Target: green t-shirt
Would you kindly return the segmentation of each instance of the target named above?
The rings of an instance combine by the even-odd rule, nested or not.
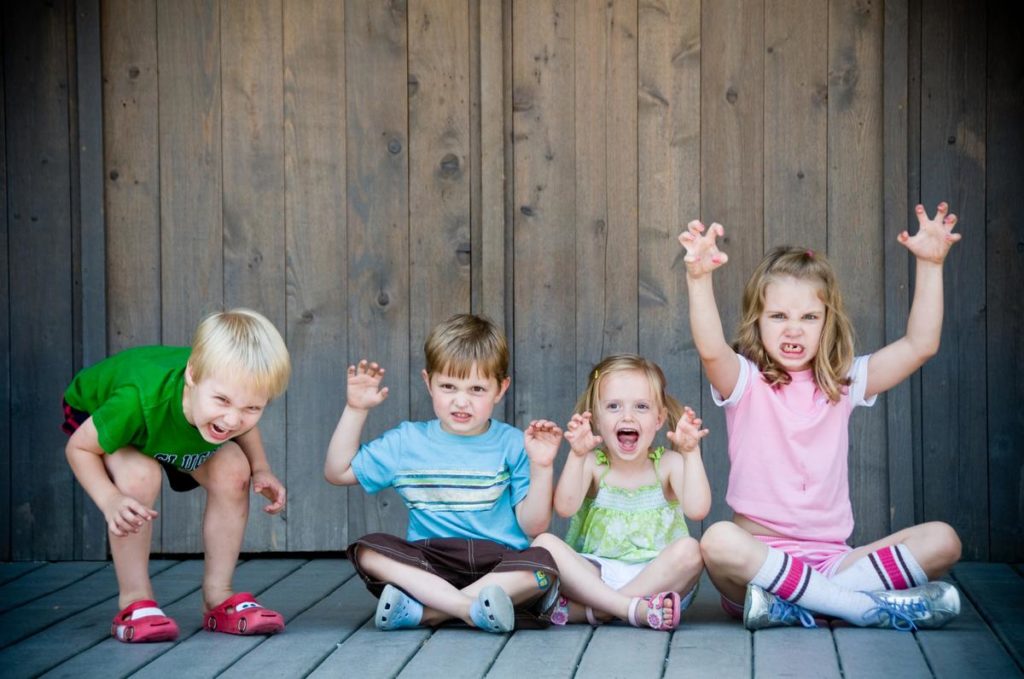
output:
[[[185,471],[193,471],[219,447],[203,439],[198,430],[185,419],[182,404],[186,365],[191,349],[187,347],[145,346],[123,351],[79,372],[65,392],[64,399],[73,408],[90,414],[96,427],[101,448],[109,454],[129,445],[143,453]]]

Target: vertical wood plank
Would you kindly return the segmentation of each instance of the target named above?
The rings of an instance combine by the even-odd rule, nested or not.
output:
[[[160,343],[161,336],[160,188],[157,46],[157,10],[155,1],[110,0],[102,3],[105,186],[108,267],[106,275],[108,302],[107,333],[110,353],[134,346]]]
[[[637,350],[637,265],[637,105],[637,9],[635,0],[590,0],[575,5],[575,154],[576,310],[575,385],[581,390],[593,365],[607,354]]]
[[[765,248],[787,243],[807,247],[819,252],[825,252],[827,236],[827,138],[828,116],[827,92],[828,48],[828,0],[767,0],[765,5],[764,198]]]
[[[74,556],[74,514],[66,510],[74,495],[74,479],[62,453],[66,438],[53,423],[59,397],[73,374],[72,287],[71,141],[69,137],[68,6],[64,1],[42,5],[33,3],[5,9],[4,18],[5,103],[20,102],[6,109],[7,208],[9,320],[10,363],[11,537],[11,556],[15,559],[65,559]]]
[[[907,162],[908,178],[908,199],[906,207],[906,225],[912,225],[917,221],[914,206],[921,200],[921,116],[922,102],[921,91],[922,57],[921,43],[922,37],[921,0],[908,0],[908,106],[907,136],[908,140]],[[924,515],[923,472],[923,452],[921,417],[922,406],[921,383],[922,371],[918,370],[908,381],[910,388],[910,413],[914,471],[914,521],[919,523]],[[912,279],[909,253],[907,253],[908,283]],[[908,289],[907,298],[908,310],[910,294]]]
[[[558,0],[517,4],[514,8],[512,32],[513,46],[514,234],[514,380],[518,382],[515,398],[515,420],[520,427],[533,418],[546,418],[566,422],[577,392],[574,376],[576,333],[570,320],[576,318],[575,259],[575,238],[570,225],[575,222],[575,166],[572,152],[574,115],[573,56],[574,4]]]
[[[670,394],[700,412],[701,367],[689,327],[683,251],[676,239],[685,224],[700,215],[701,37],[701,0],[676,0],[661,2],[643,0],[638,11],[638,100],[637,123],[638,165],[638,347],[641,354],[657,362],[664,371]]]
[[[350,359],[346,335],[348,268],[346,245],[346,158],[345,41],[344,7],[333,0],[317,0],[312,3],[287,0],[283,9],[285,172],[285,205],[287,240],[287,340],[294,368],[287,398],[287,445],[286,486],[290,489],[288,511],[288,550],[342,550],[348,543],[348,522],[344,519],[348,491],[323,482],[323,459],[331,433],[345,403],[346,365]]]
[[[764,3],[727,0],[702,5],[701,51],[709,56],[701,59],[701,218],[707,224],[718,222],[724,225],[727,237],[719,242],[730,257],[729,264],[715,273],[715,291],[726,337],[733,338],[738,324],[743,285],[762,256],[764,248],[763,189],[763,133]],[[728,476],[728,462],[724,415],[713,403],[707,386],[702,389],[702,414],[711,433],[705,440],[704,459],[713,494],[712,510],[704,525],[732,516],[724,500]]]
[[[12,385],[11,362],[10,284],[9,275],[0,276],[0,350],[0,508],[6,513],[0,521],[0,561],[9,561],[12,557],[12,520],[13,512],[11,478],[13,442],[11,436]],[[10,272],[8,217],[9,213],[8,194],[6,90],[4,69],[0,68],[0,212],[0,270]],[[8,39],[3,29],[11,24],[6,18],[0,29],[0,58],[6,64],[7,54],[5,47]]]
[[[411,419],[426,420],[435,418],[430,399],[423,386],[421,372],[424,367],[422,345],[433,327],[453,314],[471,311],[470,284],[471,245],[470,238],[470,169],[469,8],[466,0],[412,0],[409,5],[409,164],[410,262],[409,389]]]
[[[507,282],[511,277],[506,268],[506,238],[512,231],[506,229],[506,140],[510,127],[506,121],[510,108],[506,90],[508,84],[506,76],[508,40],[504,27],[504,3],[500,0],[484,0],[478,4],[478,29],[472,33],[471,40],[476,49],[479,66],[471,85],[479,90],[479,137],[478,150],[472,157],[480,159],[473,170],[479,172],[479,229],[473,231],[473,287],[474,311],[484,314],[500,325],[506,325],[507,298],[511,287]]]
[[[349,256],[348,346],[353,359],[364,356],[385,365],[391,393],[386,402],[374,410],[363,436],[371,439],[409,416],[409,242],[407,21],[405,1],[364,3],[349,0],[345,6],[347,145],[348,242]],[[349,494],[348,516],[350,536],[378,530],[404,534],[406,522],[405,510],[392,491],[369,497],[362,492]]]
[[[224,294],[223,267],[220,15],[218,3],[195,0],[177,3],[161,3],[157,5],[159,90],[160,207],[161,225],[161,315],[162,343],[187,346],[201,317],[223,306]],[[201,519],[202,492],[174,493],[165,482],[161,498],[162,551],[173,553],[202,552]]]
[[[885,313],[885,342],[890,343],[904,335],[909,309],[909,256],[905,248],[892,236],[906,228],[910,208],[908,167],[909,13],[908,0],[892,0],[885,3],[883,23],[883,46],[885,57],[883,64],[883,226]],[[890,531],[894,532],[915,523],[914,450],[912,428],[912,381],[907,380],[887,392],[885,405],[888,459]]]
[[[76,368],[93,364],[107,356],[106,322],[107,316],[105,274],[106,268],[105,243],[106,239],[103,197],[103,126],[100,3],[96,0],[88,0],[75,4],[75,19],[77,79],[78,144],[77,149],[79,159],[77,185],[80,243],[81,322],[78,331],[81,335],[82,353]],[[77,519],[75,545],[75,559],[104,559],[107,554],[107,531],[104,516],[80,486],[75,486],[75,512]]]
[[[160,188],[157,45],[157,13],[155,1],[139,2],[113,0],[102,4],[102,43],[104,122],[104,183],[108,265],[106,273],[108,350],[111,354],[133,346],[161,343],[161,259]],[[160,549],[163,521],[154,525],[153,548]]]
[[[986,168],[986,284],[988,321],[986,326],[988,435],[990,482],[989,514],[991,543],[989,558],[998,561],[1019,561],[1024,558],[1024,500],[1021,485],[1024,424],[1024,369],[1020,366],[1024,352],[1024,302],[1020,293],[1024,288],[1024,198],[1020,190],[1021,169],[1024,165],[1024,102],[1020,95],[1024,81],[1024,54],[1014,21],[1020,14],[1010,9],[1010,3],[993,3],[989,10],[988,37]]]
[[[884,299],[883,271],[882,154],[882,65],[883,13],[880,5],[852,0],[829,0],[829,30],[828,227],[828,252],[840,282],[846,308],[856,333],[856,353],[868,353],[882,347],[884,340],[884,311],[879,301]],[[890,533],[884,396],[874,408],[859,410],[851,420],[849,463],[850,494],[856,523],[851,544],[860,544]]]
[[[221,16],[223,187],[224,299],[226,307],[244,306],[262,312],[282,333],[286,332],[285,287],[286,240],[285,236],[282,41],[282,0],[237,0],[223,3]],[[285,515],[270,516],[261,510],[267,501],[254,495],[243,545],[245,552],[284,549],[287,543]],[[285,443],[285,405],[273,402],[258,423],[271,469],[280,477],[286,476]],[[303,479],[290,491],[299,496],[318,479]]]
[[[944,266],[945,312],[940,353],[922,368],[922,418],[924,469],[924,520],[939,519],[952,523],[961,537],[965,561],[989,558],[989,508],[988,433],[986,413],[986,330],[985,287],[986,268],[985,205],[985,76],[986,60],[985,11],[959,3],[927,0],[922,6],[922,85],[921,166],[922,202],[931,214],[943,199],[958,216],[963,240],[952,249]]]

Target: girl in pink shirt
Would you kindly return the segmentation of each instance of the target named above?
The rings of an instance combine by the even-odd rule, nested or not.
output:
[[[748,281],[743,295],[742,318],[734,350],[725,339],[712,287],[712,272],[727,262],[728,256],[717,248],[716,237],[724,235],[723,226],[692,221],[679,238],[685,249],[692,335],[718,404],[725,408],[731,461],[727,500],[734,513],[733,521],[713,524],[700,542],[705,564],[728,612],[742,615],[748,629],[794,624],[815,625],[811,612],[842,618],[855,625],[905,629],[939,627],[960,612],[959,593],[945,582],[929,582],[945,573],[960,557],[960,542],[952,527],[937,521],[911,527],[854,550],[845,543],[854,528],[847,475],[848,421],[854,407],[873,405],[876,395],[903,381],[938,350],[943,310],[942,263],[959,234],[951,232],[957,221],[943,202],[932,220],[920,204],[916,209],[920,230],[912,237],[904,230],[897,239],[916,256],[916,287],[905,336],[868,356],[854,357],[852,328],[844,309],[834,271],[824,256],[802,248],[778,247],[767,254]]]

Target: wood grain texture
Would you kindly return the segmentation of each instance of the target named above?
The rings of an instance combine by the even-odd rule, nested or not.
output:
[[[224,4],[221,11],[223,220],[224,302],[226,308],[250,307],[267,317],[283,335],[286,331],[286,262],[282,60],[282,8],[279,0],[244,1]],[[272,516],[261,511],[267,500],[253,495],[243,546],[244,551],[280,551],[287,546],[285,515]],[[286,474],[285,397],[268,407],[258,423],[271,470],[280,477]]]
[[[224,279],[223,196],[221,42],[219,5],[195,0],[172,4],[164,3],[157,6],[159,93],[160,203],[161,344],[188,346],[197,323],[207,314],[222,307],[224,300]],[[167,553],[201,552],[201,492],[173,493],[165,482],[160,503],[160,528],[171,527],[159,537],[154,530],[154,544]]]
[[[861,355],[875,351],[884,344],[884,286],[883,274],[882,131],[882,66],[883,16],[880,6],[849,0],[832,0],[829,5],[828,184],[843,190],[829,192],[828,215],[828,254],[837,274],[847,312],[855,332],[855,352]],[[850,542],[857,545],[889,534],[888,484],[884,482],[888,468],[886,452],[884,396],[875,407],[860,409],[850,420],[849,480],[856,527]]]
[[[391,389],[389,398],[374,410],[363,432],[365,441],[409,418],[410,350],[409,341],[409,192],[407,34],[407,19],[405,2],[367,3],[351,0],[345,4],[347,153],[348,295],[348,348],[353,361],[364,357],[378,362],[387,369],[386,383]],[[377,530],[405,534],[405,509],[390,490],[371,497],[362,492],[349,493],[348,516],[350,537]]]
[[[766,248],[784,244],[800,245],[821,252],[825,251],[827,240],[828,55],[828,0],[765,0],[764,109],[764,236]]]
[[[891,234],[897,234],[906,226],[910,214],[909,185],[909,162],[908,77],[910,65],[908,52],[909,24],[909,9],[906,0],[885,3],[883,26],[883,47],[886,57],[883,64],[883,227],[885,310],[885,343],[891,343],[904,335],[909,309],[909,256],[905,249]],[[915,523],[915,464],[912,410],[912,380],[907,380],[887,392],[885,401],[887,434],[890,530],[896,531]]]
[[[17,451],[9,465],[10,554],[14,559],[66,557],[74,553],[75,525],[73,514],[74,479],[62,453],[67,439],[54,425],[60,396],[73,375],[73,285],[71,176],[72,168],[70,130],[68,54],[74,43],[67,26],[70,9],[66,2],[22,5],[4,11],[3,62],[13,67],[4,74],[7,192],[7,281],[9,333],[6,337],[10,375],[10,450]]]
[[[12,389],[11,348],[9,340],[0,342],[0,445],[0,503],[9,507],[12,498],[11,471],[14,456],[11,435]],[[10,271],[8,183],[6,93],[6,79],[0,70],[0,211],[0,270]],[[8,276],[0,276],[0,337],[11,338],[10,307],[10,284]],[[0,521],[0,560],[5,561],[11,559],[12,545],[12,527],[10,517],[12,513],[8,511],[5,519]],[[6,61],[6,52],[0,44],[0,53]]]
[[[575,164],[570,142],[574,137],[574,4],[553,0],[519,5],[513,15],[513,134],[515,159],[514,190],[514,258],[515,334],[513,352],[515,390],[515,423],[521,426],[538,417],[566,422],[576,396],[575,371],[576,332],[571,321],[576,316],[575,261],[575,237],[569,225],[575,223]]]
[[[292,360],[292,377],[286,401],[288,463],[282,479],[289,490],[287,545],[289,550],[344,549],[349,540],[346,512],[349,490],[332,486],[323,481],[323,462],[329,439],[345,402],[346,367],[354,358],[349,355],[347,330],[348,296],[345,58],[344,40],[345,19],[343,6],[331,0],[310,3],[289,1],[283,5],[285,227],[287,234],[287,341]]]
[[[409,4],[409,298],[409,391],[411,419],[430,420],[436,416],[421,376],[425,364],[422,346],[432,329],[452,315],[471,311],[470,282],[471,261],[470,204],[470,164],[469,7],[466,0],[415,0]]]
[[[1014,30],[1016,14],[1007,2],[990,5],[988,27],[986,154],[986,323],[988,448],[989,458],[989,531],[991,538],[989,558],[998,561],[1018,561],[1024,558],[1024,451],[1021,444],[1024,439],[1024,373],[1020,360],[1024,353],[1024,301],[1020,292],[1024,287],[1024,199],[1020,190],[1020,168],[1024,168],[1024,102],[1020,96],[1024,71],[1024,51]]]
[[[700,216],[701,36],[699,0],[676,0],[672,2],[640,2],[638,10],[638,109],[637,113],[638,197],[638,352],[659,364],[665,374],[669,392],[682,403],[701,411],[701,365],[690,333],[682,249],[676,238],[689,221]]]
[[[729,254],[729,264],[715,273],[715,294],[727,338],[732,338],[738,326],[743,285],[763,255],[764,247],[763,187],[764,33],[764,6],[762,2],[727,1],[701,5],[701,49],[703,55],[715,54],[715,59],[701,58],[701,218],[707,226],[716,221],[724,225],[726,238],[719,240],[720,247]],[[724,500],[728,475],[728,465],[724,415],[713,403],[706,384],[701,392],[701,413],[711,433],[704,441],[704,460],[713,495],[712,510],[704,525],[732,516]]]
[[[985,87],[986,48],[984,15],[959,4],[927,1],[922,6],[921,200],[931,215],[940,201],[946,201],[959,219],[957,229],[964,238],[949,252],[944,265],[945,311],[940,352],[922,368],[922,411],[924,519],[942,519],[958,527],[965,559],[987,558],[990,550],[988,505],[989,485],[986,365],[986,270],[985,193],[986,142]]]
[[[575,386],[582,392],[593,365],[609,354],[637,351],[638,292],[637,153],[637,108],[633,100],[637,87],[637,8],[635,0],[595,1],[576,3],[574,40],[575,48],[575,192],[576,308]]]

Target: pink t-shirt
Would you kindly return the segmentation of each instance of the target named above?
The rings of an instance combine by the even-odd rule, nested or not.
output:
[[[811,370],[791,373],[792,383],[777,389],[770,388],[755,364],[742,356],[736,356],[740,362],[739,377],[730,398],[726,400],[712,387],[715,403],[725,407],[731,468],[726,499],[733,510],[785,536],[816,541],[843,542],[851,535],[854,523],[849,495],[848,470],[848,421],[854,406],[873,406],[875,398],[864,400],[867,379],[868,355],[856,358],[849,374],[853,381],[838,403],[832,405],[817,387]]]

